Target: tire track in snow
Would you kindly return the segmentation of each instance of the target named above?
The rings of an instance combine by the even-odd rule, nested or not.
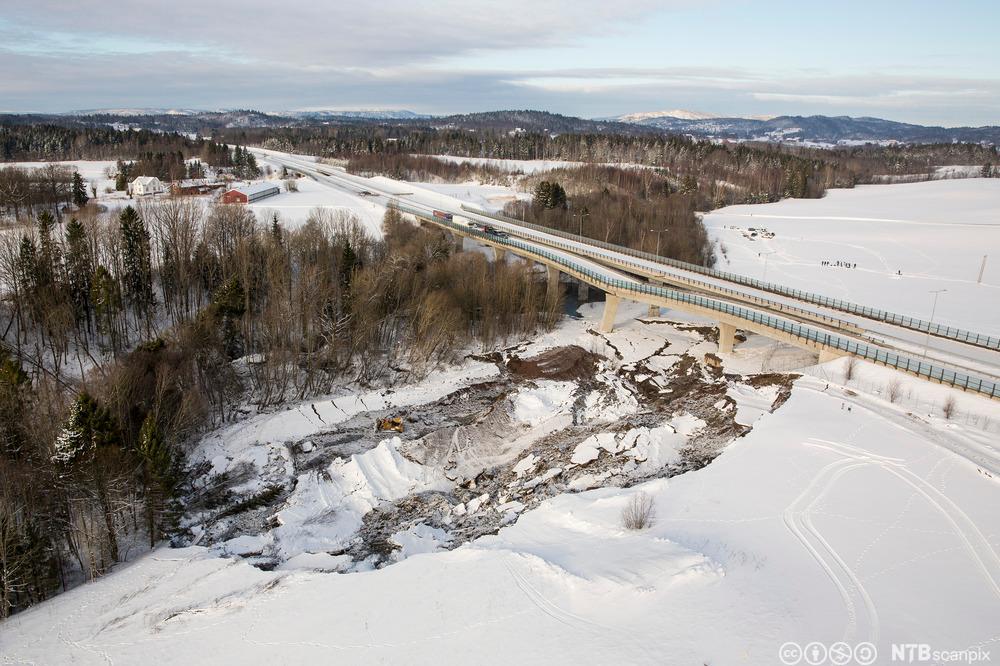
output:
[[[841,459],[825,466],[815,475],[810,483],[783,512],[783,520],[786,527],[811,555],[835,585],[840,595],[848,617],[848,622],[843,634],[843,640],[849,642],[855,638],[859,629],[859,609],[864,609],[865,615],[863,619],[867,633],[866,639],[877,644],[880,632],[878,613],[871,599],[860,580],[832,546],[816,529],[810,518],[813,509],[844,474],[867,464],[854,459]]]
[[[996,597],[1000,599],[1000,557],[989,541],[972,519],[950,498],[924,479],[907,468],[899,458],[892,458],[870,453],[855,446],[819,439],[813,439],[806,444],[837,452],[853,460],[863,461],[877,466],[896,477],[909,486],[920,495],[943,516],[962,543],[966,551],[985,577],[990,588]]]

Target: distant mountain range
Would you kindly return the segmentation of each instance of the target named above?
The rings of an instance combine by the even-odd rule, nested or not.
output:
[[[300,118],[314,118],[318,119],[327,118],[379,119],[396,120],[407,120],[432,118],[432,115],[420,114],[407,110],[383,109],[359,109],[355,110],[308,108],[298,110],[276,113],[279,115]]]
[[[701,138],[724,139],[744,141],[791,142],[830,145],[897,142],[904,143],[980,142],[1000,144],[1000,126],[949,128],[911,124],[870,117],[826,116],[787,116],[747,118],[733,117],[721,117],[683,111],[658,112],[620,115],[616,120],[675,133],[687,134]]]
[[[122,108],[76,111],[63,114],[0,114],[0,121],[11,123],[49,122],[59,124],[106,125],[209,135],[214,131],[228,128],[307,127],[313,125],[353,125],[375,123],[383,125],[445,129],[486,130],[513,132],[620,134],[680,134],[702,139],[738,141],[776,142],[806,145],[858,145],[866,143],[939,143],[962,142],[1000,145],[1000,126],[950,128],[918,125],[868,117],[789,116],[745,118],[735,117],[717,117],[708,113],[680,110],[631,113],[611,118],[587,119],[533,110],[506,110],[443,116],[430,116],[399,109],[344,109],[310,108],[279,112],[264,112],[246,109],[208,111],[177,108]]]

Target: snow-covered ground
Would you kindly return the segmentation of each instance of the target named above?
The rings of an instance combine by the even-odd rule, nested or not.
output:
[[[32,162],[0,162],[0,168],[11,167],[18,167],[28,169],[42,168],[51,165],[65,166],[77,171],[86,182],[88,190],[92,184],[97,187],[99,196],[103,195],[106,187],[114,188],[114,179],[107,176],[108,169],[114,170],[116,166],[116,161],[81,160],[79,161]]]
[[[717,268],[758,278],[767,277],[768,281],[930,320],[934,290],[947,289],[939,295],[934,322],[1000,336],[1000,247],[1000,179],[973,178],[906,184],[862,186],[849,190],[830,190],[822,200],[788,199],[774,204],[730,206],[704,215],[704,222],[711,236],[727,249],[720,254]],[[743,231],[751,227],[767,229],[775,234],[773,238],[750,238]],[[987,258],[981,284],[978,280],[984,254]]]
[[[554,329],[516,348],[516,356],[529,359],[572,346],[598,359],[592,376],[510,380],[506,366],[481,357],[434,373],[413,385],[344,390],[235,423],[203,438],[189,458],[203,466],[205,488],[225,477],[236,500],[278,494],[277,504],[233,516],[191,509],[183,520],[198,545],[150,552],[96,582],[76,589],[0,623],[0,664],[33,663],[164,663],[370,663],[777,664],[783,643],[872,643],[887,664],[893,643],[923,643],[940,650],[1000,649],[1000,404],[862,362],[849,370],[847,358],[814,367],[814,355],[752,335],[722,359],[726,376],[705,369],[702,359],[717,346],[705,335],[713,323],[672,310],[649,320],[645,306],[622,304],[613,333],[596,334],[602,304],[589,303]],[[769,280],[919,315],[928,289],[944,288],[935,319],[985,331],[996,326],[1000,274],[988,267],[982,286],[963,277],[1000,248],[1000,181],[969,180],[833,191],[826,199],[723,209],[705,217],[711,233],[728,246],[719,268],[759,276],[767,250]],[[253,206],[262,218],[272,209],[293,225],[318,206],[353,211],[375,230],[383,212],[378,202],[299,179],[299,193],[284,193]],[[493,186],[392,184],[487,206],[510,189]],[[656,522],[646,530],[623,529],[621,511],[641,492],[653,498]],[[372,432],[372,416],[408,411],[407,435],[386,437]],[[707,466],[685,466],[692,446],[714,428],[727,438],[708,442],[715,457]],[[473,420],[459,408],[477,386],[496,391]],[[363,530],[385,526],[384,553],[359,552]],[[738,376],[792,370],[802,373],[788,396],[784,378]],[[734,227],[767,227],[775,238],[751,240]],[[710,408],[696,414],[686,411],[700,390]],[[457,410],[444,422],[427,407]],[[820,265],[821,261],[858,263],[857,269]],[[490,529],[474,531],[478,515]]]
[[[864,364],[846,388],[844,359],[815,368],[795,384],[788,402],[771,412],[775,388],[730,383],[737,421],[754,425],[705,468],[627,488],[602,488],[558,494],[523,512],[494,535],[482,536],[453,550],[441,550],[449,535],[421,523],[392,536],[400,561],[382,569],[340,574],[351,558],[324,550],[314,539],[320,526],[338,525],[406,493],[448,487],[448,476],[401,454],[400,440],[392,438],[304,479],[264,536],[237,537],[218,547],[160,548],[104,578],[13,617],[0,626],[0,663],[138,663],[156,654],[158,663],[602,663],[775,664],[785,642],[873,642],[886,663],[892,643],[926,643],[939,650],[994,649],[1000,607],[1000,453],[992,436],[977,424],[912,410],[863,389],[897,379],[929,404],[955,392]],[[206,440],[202,451],[223,467],[276,441],[306,437],[362,409],[420,399],[493,375],[490,364],[471,360],[466,378],[452,369],[398,394],[371,393],[308,403],[231,427]],[[643,308],[622,306],[617,331],[600,337],[588,332],[601,312],[596,303],[520,350],[524,356],[574,342],[606,356],[613,369],[643,362],[642,372],[670,371],[684,353],[699,355],[714,345],[663,320],[636,321]],[[623,448],[642,446],[644,459],[666,464],[705,421],[683,415],[648,433],[599,433],[572,448],[573,465],[596,465]],[[565,418],[568,381],[538,381],[512,398],[517,432],[562,427],[552,421]],[[621,510],[640,491],[652,496],[657,517],[651,529],[623,530]],[[515,483],[526,487],[552,476],[545,459],[513,453]],[[586,406],[583,411],[607,419],[642,408],[626,391],[614,400]],[[274,539],[299,552],[270,572],[250,564]],[[467,511],[518,511],[516,504],[478,498],[460,508]],[[975,398],[962,405],[1000,421],[1000,405]],[[753,337],[730,358],[734,364],[754,358]],[[577,476],[579,488],[593,487],[598,477]]]

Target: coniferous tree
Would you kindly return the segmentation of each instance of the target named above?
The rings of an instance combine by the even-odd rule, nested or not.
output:
[[[121,160],[117,161],[115,176],[115,189],[118,191],[125,191],[128,189],[129,177],[129,166]]]
[[[83,322],[89,332],[91,327],[92,309],[91,293],[92,289],[93,267],[90,246],[85,229],[81,223],[74,218],[66,226],[66,253],[65,266],[69,295],[78,325]]]
[[[121,339],[119,321],[123,307],[121,295],[118,283],[107,269],[103,266],[98,266],[92,280],[90,301],[92,305],[97,329],[101,334],[109,339],[111,349],[116,352],[120,347]]]
[[[137,451],[142,462],[142,473],[146,494],[147,529],[151,548],[155,545],[160,536],[166,501],[171,495],[175,486],[176,466],[173,453],[164,439],[153,412],[148,412],[140,429]]]
[[[74,172],[72,183],[72,195],[74,204],[81,208],[86,205],[90,198],[87,193],[87,188],[79,172]]]
[[[152,268],[150,252],[150,236],[143,220],[132,206],[128,206],[122,212],[119,218],[122,241],[122,254],[124,274],[123,278],[125,297],[137,315],[145,319],[148,327],[155,301],[152,280]]]

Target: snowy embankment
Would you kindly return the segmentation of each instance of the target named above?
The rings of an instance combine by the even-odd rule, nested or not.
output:
[[[599,310],[588,305],[583,320],[569,321],[517,352],[541,360],[526,371],[560,363],[543,352],[577,342],[604,358],[595,375],[606,390],[573,398],[570,375],[521,383],[473,430],[458,428],[438,450],[432,433],[413,441],[391,438],[329,464],[321,473],[306,472],[264,531],[204,548],[158,549],[97,582],[69,592],[0,624],[0,651],[7,663],[134,663],[156,654],[161,663],[512,663],[777,663],[777,649],[785,641],[872,641],[885,656],[892,642],[921,642],[942,650],[994,645],[1000,596],[1000,526],[998,478],[960,453],[972,449],[993,467],[1000,461],[995,440],[973,425],[935,415],[917,415],[877,397],[843,387],[844,360],[819,367],[797,382],[786,402],[774,411],[775,386],[679,370],[714,346],[693,329],[680,330],[663,322],[627,321],[639,312],[623,308],[619,330],[601,337],[587,332]],[[372,409],[424,402],[478,380],[495,381],[495,366],[472,360],[466,381],[455,374],[433,375],[412,390],[315,401],[233,427],[202,443],[201,451],[214,466],[231,470],[240,455],[310,436],[306,449],[323,448],[322,431]],[[452,525],[480,512],[511,517],[504,526],[448,551],[449,524],[414,523],[392,534],[396,565],[348,574],[350,555],[324,550],[368,515],[403,510],[398,497],[418,498],[477,479],[463,504],[451,507]],[[687,391],[713,390],[718,411],[754,428],[704,468],[626,488],[600,486],[629,467],[672,465],[708,423],[683,411],[652,426],[612,430],[621,417],[640,417],[654,394],[667,398],[686,381]],[[640,491],[653,497],[657,516],[652,528],[635,532],[622,528],[621,510]],[[559,477],[572,477],[568,489],[520,509],[534,489],[550,488]],[[290,557],[271,571],[253,566],[260,553],[277,545]],[[582,417],[594,425],[563,447],[558,434]],[[503,461],[509,471],[491,487],[477,470]],[[284,468],[268,454],[249,461],[263,470]],[[973,405],[1000,420],[1000,406],[981,400]],[[503,436],[491,442],[485,425],[500,427]],[[289,461],[304,444],[287,447]],[[927,384],[906,386],[918,395]],[[510,498],[490,494],[501,487]]]
[[[726,249],[719,253],[719,269],[760,278],[773,282],[929,320],[933,310],[935,322],[997,336],[1000,331],[1000,257],[1000,179],[977,178],[905,184],[861,186],[850,190],[830,190],[822,200],[790,199],[773,204],[730,206],[704,215],[704,223],[711,237]],[[751,236],[750,228],[771,231],[775,237]],[[932,291],[942,290],[935,311]],[[985,255],[987,261],[980,280]]]

